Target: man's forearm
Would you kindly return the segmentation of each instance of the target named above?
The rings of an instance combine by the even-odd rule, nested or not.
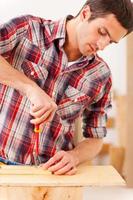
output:
[[[54,156],[45,163],[41,165],[43,169],[46,169],[50,171],[55,174],[62,175],[60,174],[72,175],[76,173],[77,169],[76,167],[81,163],[85,161],[93,159],[98,153],[100,150],[102,146],[102,139],[86,139],[78,144],[74,149],[70,151],[66,151],[62,150],[58,151]]]
[[[103,141],[102,139],[92,138],[88,139],[86,139],[83,141],[77,144],[77,145],[73,150],[69,151],[70,154],[74,156],[76,164],[77,165],[85,161],[90,160],[91,160],[98,154],[102,147]]]
[[[28,96],[28,89],[29,91],[32,89],[32,85],[34,88],[36,85],[33,81],[28,78],[22,73],[15,69],[1,56],[0,57],[0,83],[7,85],[16,89],[23,93],[23,94]]]
[[[31,104],[30,113],[33,117],[33,118],[30,122],[34,124],[37,124],[46,123],[46,122],[51,120],[57,108],[57,106],[51,97],[45,93],[45,91],[40,88],[37,84],[22,73],[13,68],[1,55],[0,58],[0,83],[4,84],[13,88],[17,90],[24,95],[30,100]]]

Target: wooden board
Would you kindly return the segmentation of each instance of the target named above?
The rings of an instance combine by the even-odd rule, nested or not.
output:
[[[124,186],[125,182],[117,172],[112,166],[94,166],[82,165],[78,167],[78,170],[76,175],[70,176],[64,175],[60,176],[58,175],[54,175],[43,170],[39,168],[16,166],[5,166],[0,169],[0,186],[48,186],[52,187],[61,186],[83,186],[81,187],[88,186]],[[18,174],[18,170],[22,170],[24,174]],[[31,175],[31,170],[32,172],[35,171]],[[13,172],[14,169],[14,175],[12,172]],[[10,171],[12,174],[9,174]],[[6,171],[9,170],[9,172]]]
[[[21,187],[15,186],[17,187],[0,187],[0,200],[83,200],[83,188],[81,187],[42,187]]]
[[[14,165],[16,166],[10,165],[3,165],[1,166],[0,167],[0,175],[36,175],[34,174],[38,175],[41,174],[39,175],[43,174],[41,175],[47,174],[51,174],[51,172],[47,170],[43,170],[41,167],[29,166],[22,166]]]

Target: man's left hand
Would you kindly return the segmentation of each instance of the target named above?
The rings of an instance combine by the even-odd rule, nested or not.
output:
[[[77,170],[76,166],[78,162],[76,161],[78,160],[75,155],[72,151],[62,151],[62,150],[58,152],[50,159],[44,164],[41,164],[41,167],[44,169],[46,169],[50,171],[54,174],[59,175],[73,175],[75,174]]]

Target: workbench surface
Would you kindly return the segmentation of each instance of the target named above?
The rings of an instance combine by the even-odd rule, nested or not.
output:
[[[0,171],[0,186],[49,186],[53,187],[60,186],[83,186],[81,187],[88,186],[124,186],[125,182],[118,173],[112,166],[89,166],[84,164],[78,167],[78,170],[76,174],[71,176],[61,175],[54,175],[47,171],[40,168],[31,167],[25,166],[1,166]]]

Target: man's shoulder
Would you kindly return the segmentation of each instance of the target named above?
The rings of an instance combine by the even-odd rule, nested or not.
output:
[[[90,82],[90,79],[97,82],[104,84],[105,83],[110,79],[111,81],[112,77],[112,74],[110,68],[104,59],[100,57],[100,56],[96,54],[90,61],[89,59],[89,65],[87,65],[85,71],[86,71],[85,74],[86,80],[87,78]]]
[[[106,73],[107,71],[111,74],[110,66],[108,64],[104,59],[97,54],[95,56],[94,62],[98,67],[99,69],[103,68],[101,69],[106,69]]]
[[[105,65],[109,70],[110,70],[109,66],[105,60],[100,56],[98,55],[100,54],[95,54],[95,58],[94,56],[95,60],[94,58],[95,62]]]
[[[30,24],[28,23],[33,22],[42,23],[46,21],[46,22],[50,22],[50,20],[47,20],[41,17],[36,16],[29,14],[25,15],[22,15],[11,18],[11,19],[4,23],[5,24],[11,23],[20,24],[24,23],[25,24]]]
[[[27,29],[29,25],[29,23],[30,15],[22,15],[20,16],[19,16],[11,18],[5,22],[1,24],[0,23],[0,28],[1,34],[5,34],[7,32],[12,32],[12,33],[17,31],[18,30],[27,30]],[[8,31],[5,31],[6,30]]]
[[[14,25],[20,27],[22,27],[23,25],[23,27],[29,24],[29,21],[31,17],[31,15],[20,15],[22,16],[18,16],[11,18],[7,21],[0,25],[0,28],[6,27],[10,28],[8,27],[14,27]]]
[[[11,20],[19,23],[24,22],[28,24],[32,21],[34,21],[40,23],[41,22],[41,18],[33,15],[28,14],[26,15],[22,15],[17,17]]]
[[[98,64],[98,69],[99,75],[101,78],[102,82],[104,82],[105,81],[106,82],[109,78],[111,80],[112,79],[112,75],[111,70],[109,66],[105,60],[97,54],[96,53],[95,59]]]

